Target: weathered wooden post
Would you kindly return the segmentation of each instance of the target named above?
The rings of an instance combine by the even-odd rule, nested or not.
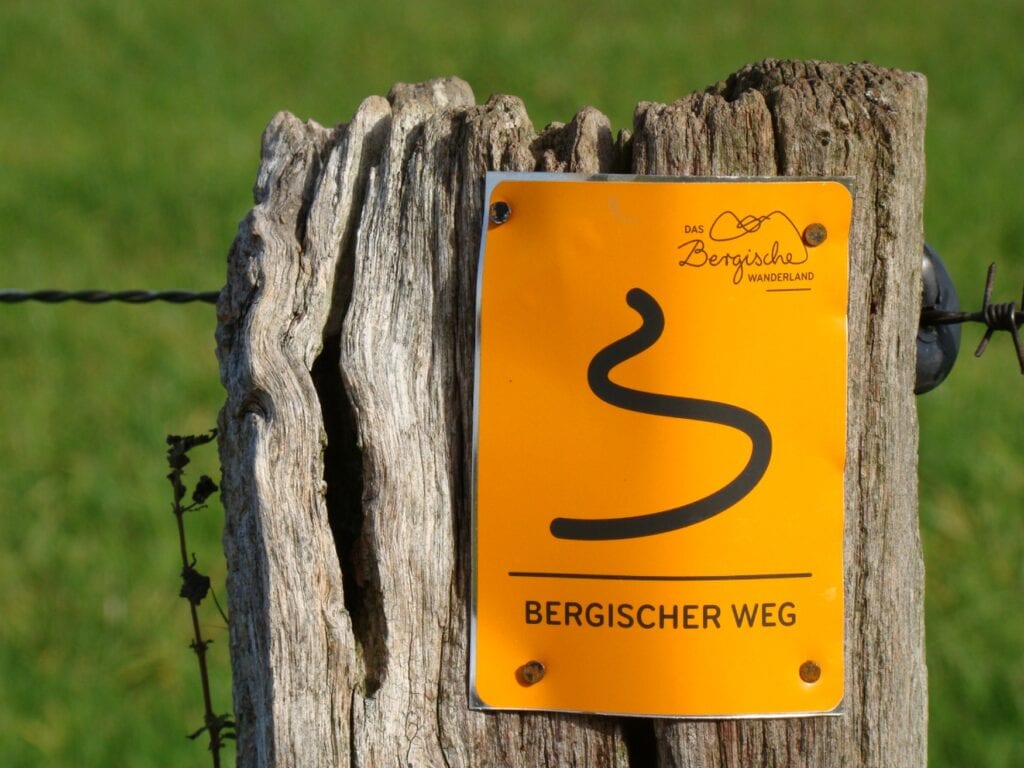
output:
[[[388,98],[369,97],[348,124],[330,130],[280,113],[265,131],[253,210],[242,224],[230,255],[228,283],[219,305],[218,352],[228,397],[220,422],[239,765],[246,766],[787,766],[924,766],[927,710],[923,633],[923,570],[916,516],[916,420],[913,384],[921,254],[926,84],[922,76],[872,66],[766,61],[671,105],[640,103],[631,135],[614,137],[603,115],[585,108],[567,125],[535,132],[519,99],[500,95],[478,107],[467,84],[454,79],[394,87]],[[633,720],[589,715],[471,712],[466,682],[475,271],[480,241],[484,172],[490,170],[709,176],[852,177],[855,207],[850,238],[847,461],[845,475],[846,708],[842,716],[712,721]]]

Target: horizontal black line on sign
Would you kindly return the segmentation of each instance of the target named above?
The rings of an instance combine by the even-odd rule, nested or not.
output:
[[[631,574],[603,574],[544,572],[510,571],[507,576],[518,578],[565,579],[585,580],[686,582],[690,581],[703,582],[726,581],[765,580],[785,580],[811,578],[813,574],[809,572],[784,573],[742,574],[703,575],[653,575]]]
[[[812,288],[771,288],[765,289],[767,293],[768,292],[801,292],[810,291]]]

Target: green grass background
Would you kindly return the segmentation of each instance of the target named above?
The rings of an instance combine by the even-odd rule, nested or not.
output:
[[[0,287],[217,288],[224,283],[225,251],[250,204],[261,129],[282,108],[329,125],[347,120],[363,96],[386,92],[392,83],[455,73],[470,81],[480,101],[493,91],[521,95],[538,127],[589,104],[606,111],[616,127],[628,127],[637,100],[671,101],[764,57],[865,61],[924,72],[930,80],[926,235],[944,255],[970,309],[979,303],[985,264],[999,261],[998,297],[1016,298],[1024,275],[1024,53],[1024,4],[1017,2],[776,2],[553,1],[372,3],[109,0],[5,0],[0,6]],[[209,764],[202,744],[184,737],[201,724],[201,702],[185,604],[176,594],[178,569],[162,438],[211,428],[222,399],[214,353],[214,312],[209,306],[19,306],[0,306],[0,766],[173,766]],[[921,516],[926,554],[931,766],[1024,766],[1024,387],[1007,338],[1001,336],[979,362],[966,351],[946,385],[921,399]],[[192,548],[223,594],[219,507],[191,518]],[[203,626],[212,639],[217,707],[230,707],[226,629],[210,605]],[[197,450],[195,471],[218,472],[214,449]],[[967,327],[964,347],[973,348],[980,330]]]

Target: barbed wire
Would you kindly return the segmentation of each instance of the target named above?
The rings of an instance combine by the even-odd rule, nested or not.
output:
[[[89,290],[67,291],[49,289],[36,291],[0,290],[0,303],[10,304],[28,302],[58,303],[69,302],[97,303],[118,302],[136,304],[142,304],[156,302],[166,302],[178,304],[197,302],[213,304],[217,302],[220,291],[197,292],[178,290],[157,291],[141,290],[108,291],[100,290]]]

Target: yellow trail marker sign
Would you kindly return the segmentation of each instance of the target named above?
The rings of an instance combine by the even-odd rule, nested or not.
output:
[[[843,181],[826,179],[698,180],[489,173],[479,276],[474,445],[474,550],[470,687],[474,707],[689,717],[769,716],[836,712],[843,699],[843,483],[846,419],[846,316],[852,196]]]

